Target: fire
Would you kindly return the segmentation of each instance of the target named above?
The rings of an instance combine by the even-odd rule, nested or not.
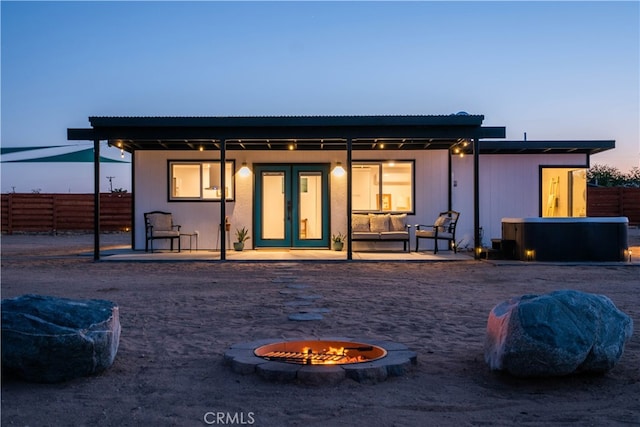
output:
[[[324,341],[320,340],[316,341],[306,340],[308,341],[294,341],[268,344],[254,350],[255,355],[269,360],[290,363],[313,365],[331,365],[350,364],[375,360],[386,355],[386,351],[382,348],[363,343],[344,341]]]
[[[336,348],[330,346],[328,351],[325,350],[325,353],[332,354],[341,355],[346,356],[348,351],[349,350],[345,350],[344,347]]]
[[[345,349],[344,347],[333,347],[329,346],[329,349],[323,349],[320,351],[315,351],[310,347],[302,347],[302,353],[308,356],[307,363],[312,364],[335,364],[354,363],[366,361],[367,359],[360,355],[352,357],[348,355],[349,349]],[[342,356],[339,358],[330,359],[326,360],[312,357],[315,355],[329,355]]]

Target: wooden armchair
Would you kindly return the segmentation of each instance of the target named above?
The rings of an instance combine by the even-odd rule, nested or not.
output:
[[[425,225],[417,224],[415,233],[416,239],[416,251],[419,251],[419,239],[434,239],[434,254],[437,254],[438,250],[438,240],[444,240],[450,242],[449,247],[453,249],[454,253],[457,253],[455,234],[456,227],[459,216],[459,212],[453,211],[440,212],[439,216],[433,225]]]
[[[178,253],[181,249],[180,244],[180,230],[181,226],[173,223],[172,214],[167,212],[157,211],[144,213],[146,235],[145,248],[145,252],[148,252],[150,241],[151,251],[153,254],[153,241],[157,239],[170,239],[170,248],[173,252],[173,241],[178,240]]]

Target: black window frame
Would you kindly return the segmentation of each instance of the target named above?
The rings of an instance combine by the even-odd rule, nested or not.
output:
[[[200,197],[174,197],[172,194],[172,186],[173,170],[172,166],[177,164],[180,165],[200,165],[200,190],[204,188],[202,183],[203,165],[207,163],[211,164],[215,163],[220,164],[222,160],[218,159],[169,159],[167,162],[167,202],[172,203],[192,202],[199,203],[219,203],[224,200],[228,202],[235,202],[236,196],[236,163],[235,159],[226,159],[226,164],[231,164],[231,178],[230,185],[232,192],[233,197],[225,198],[221,197],[215,198],[204,198],[202,193]]]
[[[384,164],[388,165],[390,163],[407,163],[411,164],[411,206],[409,210],[382,210],[382,203],[380,203],[380,209],[372,209],[360,210],[353,209],[353,213],[381,213],[400,214],[415,215],[416,203],[416,159],[387,159],[383,160],[373,159],[364,159],[360,160],[352,160],[352,169],[358,165],[379,165],[379,176],[381,177],[378,181],[378,193],[381,197],[384,184],[382,171]],[[349,172],[353,174],[353,170]]]

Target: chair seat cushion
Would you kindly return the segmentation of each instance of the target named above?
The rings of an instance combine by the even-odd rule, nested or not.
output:
[[[156,231],[154,230],[152,234],[152,238],[160,238],[175,237],[179,237],[181,232],[177,231]]]
[[[436,238],[435,233],[433,230],[416,230],[416,237],[432,238]],[[440,239],[450,239],[454,238],[452,233],[444,232],[439,232],[437,237]]]

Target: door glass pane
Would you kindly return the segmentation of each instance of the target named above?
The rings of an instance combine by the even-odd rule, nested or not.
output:
[[[571,171],[570,181],[571,189],[571,195],[572,217],[586,217],[587,203],[586,204],[587,181],[587,170],[584,169]]]
[[[284,185],[285,176],[284,172],[263,172],[262,177],[262,239],[285,239],[285,224],[286,218]]]
[[[323,198],[322,189],[322,176],[321,172],[300,172],[298,177],[299,199],[299,233],[298,237],[300,240],[311,239],[318,239],[322,238],[322,202]]]

